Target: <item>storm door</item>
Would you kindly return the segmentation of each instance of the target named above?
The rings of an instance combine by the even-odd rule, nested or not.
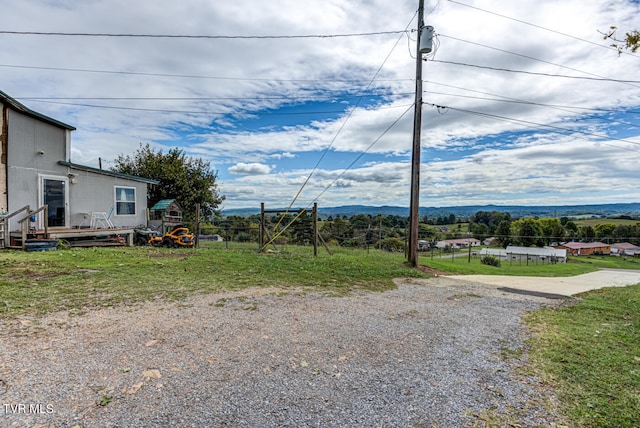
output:
[[[67,227],[68,180],[66,178],[56,177],[42,177],[42,204],[48,204],[48,218],[46,219],[48,227]]]

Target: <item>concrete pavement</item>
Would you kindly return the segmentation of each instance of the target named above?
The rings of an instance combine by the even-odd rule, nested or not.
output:
[[[549,295],[566,296],[571,296],[588,291],[608,287],[619,287],[640,284],[640,270],[601,269],[595,272],[569,277],[534,277],[491,275],[447,275],[446,278],[477,282],[502,288],[520,290]]]

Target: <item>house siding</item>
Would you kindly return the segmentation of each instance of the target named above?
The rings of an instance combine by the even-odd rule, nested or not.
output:
[[[607,255],[611,253],[611,246],[603,243],[567,243],[567,244],[558,246],[555,248],[567,249],[570,255],[575,256],[591,255],[598,254],[602,254]]]
[[[65,198],[56,212],[49,210],[49,219],[62,219],[61,211],[64,207],[64,224],[56,224],[56,227],[80,227],[89,225],[89,213],[99,211],[108,213],[113,205],[114,212],[110,220],[117,227],[131,227],[146,224],[147,212],[147,185],[154,181],[70,163],[69,158],[71,132],[74,128],[29,110],[7,98],[0,105],[3,111],[0,120],[0,208],[5,208],[9,213],[28,205],[33,211],[43,205],[43,179],[50,179],[61,182],[60,187],[66,191]],[[119,216],[115,211],[115,187],[135,188],[136,214]],[[9,229],[18,229],[18,216],[10,219]],[[37,217],[37,227],[43,227],[45,219],[42,213]],[[7,96],[0,91],[0,97]]]
[[[69,184],[70,200],[74,201],[69,213],[73,226],[88,226],[87,217],[91,211],[100,211],[108,213],[114,207],[113,215],[110,219],[115,227],[132,227],[140,225],[146,225],[147,187],[146,183],[113,176],[101,175],[85,171],[70,169],[76,184]],[[136,206],[136,215],[117,215],[115,207],[115,187],[122,187],[135,188]]]
[[[62,179],[66,179],[66,168],[59,166],[56,161],[65,157],[65,142],[70,131],[44,122],[13,110],[9,110],[8,119],[8,132],[7,157],[7,206],[15,210],[27,205],[34,209],[40,206],[40,177],[44,175]],[[17,223],[11,223],[10,228],[18,228]],[[15,217],[12,221],[18,221]]]
[[[7,189],[8,191],[7,174],[7,149],[8,133],[7,128],[8,120],[8,114],[9,110],[6,105],[0,103],[0,177],[0,209],[8,209]]]

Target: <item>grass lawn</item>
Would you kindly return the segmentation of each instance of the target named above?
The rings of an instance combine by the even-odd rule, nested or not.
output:
[[[63,310],[78,314],[91,307],[130,304],[154,299],[177,300],[199,293],[217,292],[252,287],[276,287],[281,291],[317,291],[339,296],[356,289],[382,291],[394,288],[393,278],[430,276],[407,265],[404,254],[364,250],[333,248],[330,256],[323,248],[315,258],[310,247],[284,247],[281,252],[259,254],[255,245],[234,245],[227,250],[224,243],[204,243],[201,249],[171,249],[147,247],[121,248],[86,248],[41,252],[0,251],[0,319],[42,315],[49,312]],[[599,290],[586,294],[579,300],[558,308],[547,308],[527,314],[526,322],[532,333],[529,367],[558,391],[565,415],[575,427],[640,426],[640,285],[632,287]],[[640,269],[640,260],[611,257],[573,257],[567,264],[504,263],[498,268],[481,264],[478,257],[457,257],[431,258],[428,253],[420,253],[420,264],[451,273],[552,276],[566,276],[590,272],[604,267],[613,268]]]
[[[9,318],[27,314],[34,315],[61,310],[81,310],[86,307],[125,304],[160,298],[168,300],[180,299],[195,293],[215,292],[256,286],[319,291],[335,295],[342,295],[356,288],[379,291],[395,287],[392,279],[398,277],[425,277],[430,276],[408,266],[403,254],[376,251],[333,249],[333,256],[321,249],[317,258],[310,247],[287,247],[284,252],[258,254],[256,246],[238,246],[226,250],[223,245],[206,244],[204,249],[170,249],[150,247],[83,248],[42,252],[0,251],[0,318]]]
[[[574,427],[640,427],[640,285],[630,287],[603,289],[586,293],[578,303],[555,308],[547,308],[528,314],[526,321],[533,334],[529,355],[530,363],[536,372],[558,392],[563,412]]]

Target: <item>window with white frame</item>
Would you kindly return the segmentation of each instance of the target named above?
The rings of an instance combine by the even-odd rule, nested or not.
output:
[[[128,187],[115,187],[116,213],[116,215],[136,215],[136,197],[135,193],[136,189]]]

